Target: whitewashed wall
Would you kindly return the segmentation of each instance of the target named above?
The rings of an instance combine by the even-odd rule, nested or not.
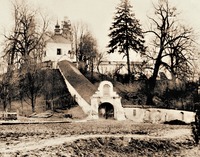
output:
[[[166,121],[177,120],[175,119],[183,121],[187,123],[190,123],[194,121],[194,118],[195,114],[196,113],[187,111],[179,110],[166,109],[152,108],[145,108],[147,109],[139,108],[124,108],[124,110],[126,118],[131,120],[135,122],[144,122],[157,123],[161,123]]]
[[[75,55],[73,57],[69,55],[71,54],[67,53],[70,51],[72,52],[71,44],[61,43],[59,43],[47,42],[46,47],[46,56],[44,57],[44,61],[49,61],[49,60],[57,62],[63,60],[67,60],[73,62],[74,62],[76,58]],[[61,50],[61,55],[57,55],[57,49],[60,48]]]

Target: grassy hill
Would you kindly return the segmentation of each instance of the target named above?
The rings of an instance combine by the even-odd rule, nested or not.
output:
[[[76,102],[74,102],[74,99],[70,94],[66,86],[63,78],[60,73],[58,69],[43,69],[38,71],[39,75],[38,77],[35,77],[35,82],[41,82],[39,83],[43,85],[39,87],[36,88],[39,88],[39,92],[36,99],[36,103],[35,106],[36,112],[42,112],[49,109],[56,108],[61,108],[65,109],[70,108],[76,105]],[[8,111],[14,111],[19,110],[21,114],[22,113],[26,114],[26,115],[31,113],[30,93],[29,89],[23,89],[23,98],[21,97],[20,90],[22,90],[20,87],[20,82],[19,84],[20,79],[18,79],[12,78],[16,80],[15,81],[12,86],[11,97],[10,99],[12,104],[8,105]],[[0,110],[3,110],[3,101],[4,100],[0,101]]]

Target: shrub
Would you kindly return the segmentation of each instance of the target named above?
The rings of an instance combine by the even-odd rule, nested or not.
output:
[[[183,121],[176,119],[177,120],[173,120],[164,122],[164,124],[175,125],[186,125],[188,124]]]

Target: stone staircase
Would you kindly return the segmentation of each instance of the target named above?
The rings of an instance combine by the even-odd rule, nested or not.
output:
[[[97,89],[86,77],[82,75],[80,71],[78,70],[74,64],[68,61],[64,60],[61,61],[57,63],[57,67],[63,77],[67,87],[70,93],[74,98],[78,104],[87,115],[89,115],[91,110],[91,108],[90,99]]]

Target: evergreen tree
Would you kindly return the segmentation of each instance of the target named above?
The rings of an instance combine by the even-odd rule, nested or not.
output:
[[[127,62],[129,81],[130,79],[131,74],[130,67],[130,54],[129,50],[131,49],[135,51],[136,52],[141,52],[145,51],[144,41],[144,37],[142,33],[141,25],[139,24],[139,20],[136,19],[134,14],[131,12],[132,7],[129,0],[121,0],[121,2],[116,9],[117,10],[115,14],[114,21],[111,27],[110,28],[110,32],[109,36],[111,39],[108,46],[110,48],[108,52],[109,53],[114,53],[116,49],[117,49],[119,53],[123,53],[125,58],[126,56],[127,58]]]

